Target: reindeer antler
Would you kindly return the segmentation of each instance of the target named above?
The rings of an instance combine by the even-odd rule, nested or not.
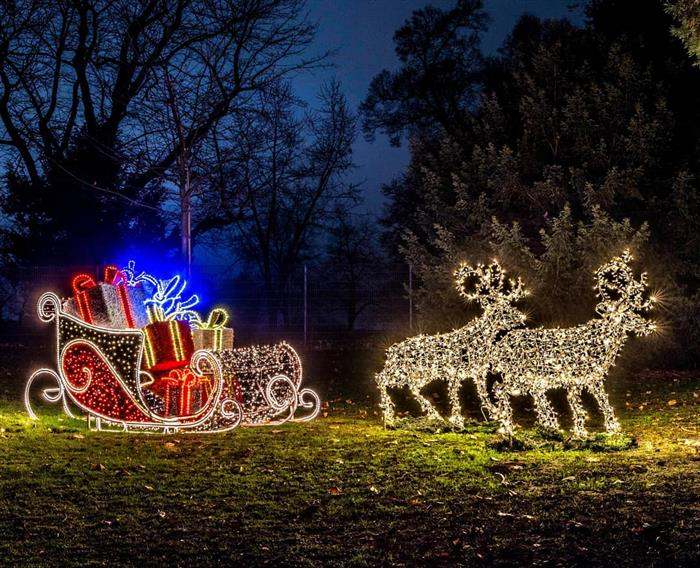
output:
[[[601,267],[595,272],[597,292],[601,302],[596,310],[600,313],[614,309],[623,302],[637,312],[650,309],[653,304],[653,299],[644,296],[648,285],[646,272],[641,274],[639,280],[635,280],[633,271],[630,264],[633,259],[629,249],[625,249],[621,256],[612,259]]]
[[[473,267],[464,262],[455,270],[456,286],[460,295],[468,301],[477,301],[484,307],[492,303],[499,301],[514,303],[528,294],[521,277],[506,279],[506,273],[495,259],[491,264],[485,265],[480,263]],[[473,285],[473,291],[468,291]],[[471,280],[473,284],[469,285]]]

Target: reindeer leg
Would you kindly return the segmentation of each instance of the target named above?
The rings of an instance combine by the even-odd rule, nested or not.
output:
[[[421,394],[420,389],[417,382],[411,380],[408,384],[409,389],[420,405],[422,410],[427,414],[429,418],[437,420],[442,420],[442,418],[432,405],[428,399]]]
[[[546,395],[546,390],[544,385],[538,385],[533,388],[532,393],[535,405],[535,409],[540,425],[547,430],[555,431],[559,430],[559,426],[558,419]]]
[[[383,385],[379,386],[380,394],[380,406],[382,410],[385,424],[389,425],[393,424],[395,419],[394,412],[394,404],[387,390],[387,387]]]
[[[494,386],[494,394],[496,399],[495,414],[496,419],[501,422],[501,427],[498,431],[506,435],[512,436],[514,432],[514,427],[512,417],[512,408],[510,404],[509,395],[507,391],[500,382]]]
[[[497,411],[490,399],[487,387],[487,372],[482,372],[474,378],[475,387],[480,401],[480,406],[483,414],[484,408],[486,412],[483,417],[487,420],[496,416]]]
[[[581,394],[582,388],[579,386],[573,386],[567,390],[567,397],[573,416],[573,430],[576,437],[582,438],[586,436],[587,432],[585,426],[586,413],[581,401]]]
[[[449,376],[448,383],[448,395],[450,406],[450,413],[449,422],[455,426],[461,428],[464,426],[464,420],[461,412],[461,408],[459,396],[459,392],[462,382],[462,376],[458,373],[454,373]]]
[[[601,380],[594,383],[590,388],[590,390],[597,402],[603,415],[605,428],[607,432],[616,432],[620,430],[620,425],[614,414],[614,411],[609,402],[608,396],[604,389],[603,381]]]

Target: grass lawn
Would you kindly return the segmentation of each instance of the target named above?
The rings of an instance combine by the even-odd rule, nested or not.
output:
[[[236,431],[219,436],[165,436],[88,432],[84,422],[62,418],[50,407],[40,408],[41,420],[32,423],[16,400],[0,401],[0,564],[29,565],[53,563],[114,564],[215,563],[301,565],[412,565],[537,564],[694,565],[700,557],[698,531],[699,446],[698,435],[698,380],[692,377],[659,376],[656,384],[621,385],[613,399],[627,437],[598,438],[586,444],[547,439],[523,428],[514,447],[502,445],[493,425],[475,421],[462,432],[440,433],[416,429],[384,430],[371,405],[333,401],[316,422]],[[527,422],[527,413],[519,412],[519,422]]]

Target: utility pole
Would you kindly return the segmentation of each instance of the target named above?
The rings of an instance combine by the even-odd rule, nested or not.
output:
[[[413,300],[412,296],[413,290],[413,275],[412,264],[409,263],[409,274],[408,272],[409,279],[409,285],[408,283],[409,291],[409,328],[412,332],[413,328]]]
[[[304,311],[303,318],[303,324],[304,346],[308,345],[307,344],[308,330],[308,285],[307,266],[308,265],[304,264],[303,277],[303,307]]]
[[[177,158],[180,211],[181,257],[186,262],[187,278],[191,277],[192,252],[191,221],[192,197],[193,192],[191,174],[191,157],[190,150],[187,144],[183,124],[177,103],[176,94],[170,76],[166,70],[165,81],[168,92],[168,98],[167,103],[170,107],[173,121],[176,127],[177,135],[180,146],[180,151]]]

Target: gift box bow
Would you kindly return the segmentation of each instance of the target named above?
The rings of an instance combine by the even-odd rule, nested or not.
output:
[[[183,300],[182,295],[186,286],[187,282],[176,275],[169,280],[156,280],[156,292],[150,299],[146,300],[147,311],[150,323],[161,321],[182,320],[190,322],[197,320],[199,316],[192,308],[200,301],[196,294],[191,295],[188,299]]]
[[[229,319],[228,313],[222,308],[214,308],[209,314],[208,318],[204,321],[199,318],[193,320],[193,324],[197,329],[208,330],[221,330],[225,328],[225,326]]]
[[[222,308],[214,308],[209,314],[208,318],[206,320],[202,320],[199,318],[194,319],[192,323],[196,329],[203,331],[211,331],[213,334],[213,342],[215,350],[221,350],[223,343],[223,337],[226,324],[228,322],[229,318],[227,311]]]
[[[114,286],[125,285],[127,284],[127,279],[124,271],[120,269],[113,265],[108,265],[104,267],[103,277],[103,281]]]

